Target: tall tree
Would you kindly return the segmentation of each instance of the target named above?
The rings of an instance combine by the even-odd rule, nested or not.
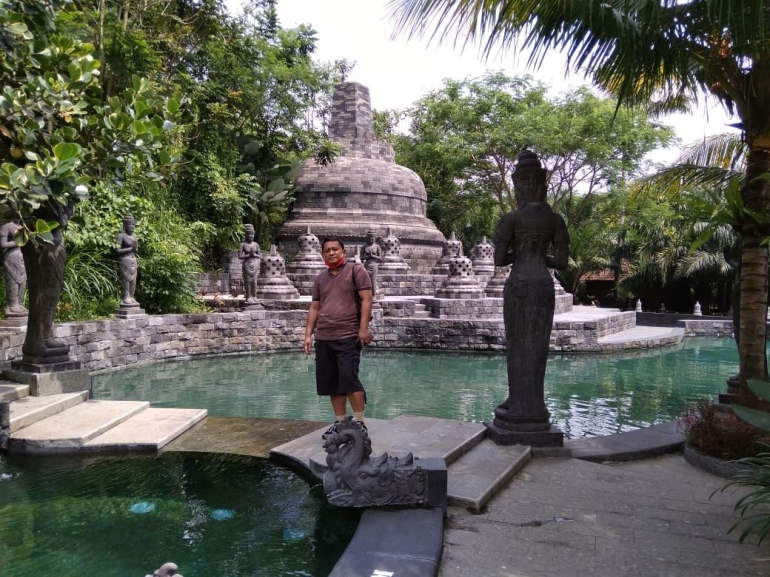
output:
[[[747,147],[747,177],[741,192],[745,207],[741,220],[742,241],[740,367],[741,393],[752,396],[744,382],[753,378],[768,380],[766,361],[767,247],[770,183],[763,176],[770,171],[770,3],[766,0],[553,0],[392,0],[390,5],[398,29],[419,35],[431,28],[441,37],[450,35],[481,42],[487,52],[499,47],[509,47],[518,42],[531,50],[530,63],[539,63],[546,52],[553,49],[567,52],[567,66],[585,72],[598,85],[616,95],[621,103],[639,103],[663,112],[683,108],[689,101],[709,92],[741,120]]]
[[[591,210],[592,202],[579,202],[577,197],[589,197],[615,188],[618,184],[642,171],[645,155],[656,147],[670,143],[673,138],[671,130],[651,122],[646,114],[636,109],[625,109],[616,114],[616,101],[593,94],[585,87],[554,97],[548,96],[546,87],[528,77],[512,77],[499,73],[490,73],[479,79],[447,80],[442,88],[425,96],[403,113],[411,122],[409,136],[394,139],[394,145],[400,162],[418,172],[425,182],[429,198],[429,215],[446,235],[454,229],[466,243],[475,241],[483,234],[490,235],[499,215],[516,207],[511,176],[518,154],[525,149],[535,150],[550,172],[549,196],[570,227],[584,221],[580,213]]]

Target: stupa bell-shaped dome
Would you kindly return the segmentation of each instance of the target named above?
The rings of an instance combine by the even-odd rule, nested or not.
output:
[[[428,272],[441,255],[445,238],[426,216],[427,196],[424,185],[416,173],[395,163],[393,150],[389,144],[377,140],[374,135],[369,90],[357,82],[344,82],[335,87],[329,133],[331,140],[342,146],[342,154],[327,166],[317,165],[313,159],[305,160],[296,182],[295,203],[287,220],[281,227],[278,238],[290,253],[296,251],[296,239],[310,225],[319,238],[338,237],[351,247],[366,240],[367,230],[373,229],[381,236],[389,226],[401,244],[401,255],[415,272]]]

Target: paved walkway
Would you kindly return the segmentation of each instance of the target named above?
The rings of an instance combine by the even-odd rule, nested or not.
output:
[[[727,576],[770,575],[770,539],[759,548],[755,538],[739,545],[737,533],[727,534],[737,519],[732,508],[745,490],[716,493],[727,481],[692,466],[685,461],[680,451],[683,438],[677,431],[675,422],[615,435],[567,441],[574,458],[534,458],[525,463],[479,511],[457,506],[448,507],[439,577],[629,576]],[[471,469],[449,465],[450,487],[467,482],[489,482],[478,477],[488,466]],[[306,459],[318,444],[320,429],[284,445],[284,450],[304,448],[296,455]],[[375,454],[406,442],[388,438],[397,421],[391,421],[388,427],[369,427],[379,447]],[[482,442],[469,449],[468,456],[484,449]],[[425,442],[426,437],[420,434],[413,443]],[[503,453],[493,459],[505,460]],[[418,456],[421,449],[411,446]],[[403,417],[405,424],[413,418]]]
[[[770,545],[738,544],[736,535],[726,533],[735,520],[732,508],[739,494],[712,493],[724,485],[725,480],[692,467],[678,454],[619,464],[600,464],[574,459],[533,459],[488,504],[481,514],[473,514],[465,509],[450,507],[446,524],[444,549],[439,577],[582,576],[687,576],[770,575]]]

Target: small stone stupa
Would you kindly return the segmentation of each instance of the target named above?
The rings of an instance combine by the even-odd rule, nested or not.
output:
[[[442,255],[431,270],[431,274],[445,276],[449,274],[449,264],[452,257],[464,256],[462,242],[456,238],[455,232],[452,231],[448,240],[445,240],[442,251]]]
[[[290,300],[299,298],[300,294],[287,277],[285,273],[285,262],[283,257],[278,253],[275,245],[271,245],[270,253],[262,256],[261,266],[260,279],[257,289],[257,298],[265,300]]]
[[[332,106],[329,136],[332,141],[342,146],[342,153],[329,165],[321,166],[312,159],[305,160],[296,182],[294,207],[277,235],[289,255],[297,250],[297,239],[310,225],[318,238],[335,237],[343,240],[351,256],[353,247],[366,241],[368,229],[375,228],[381,230],[389,227],[400,242],[400,254],[414,273],[427,273],[441,255],[444,239],[442,234],[426,216],[427,196],[424,185],[416,173],[395,163],[393,149],[389,144],[376,140],[373,128],[369,89],[356,82],[346,82],[336,85]]]
[[[301,294],[306,295],[310,294],[315,277],[321,272],[325,271],[327,267],[324,263],[321,253],[321,246],[318,237],[313,233],[309,224],[306,230],[297,240],[298,249],[296,254],[286,266],[286,275]]]

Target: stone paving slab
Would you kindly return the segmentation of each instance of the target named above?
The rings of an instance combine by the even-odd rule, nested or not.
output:
[[[0,402],[11,402],[29,395],[29,385],[0,380]]]
[[[84,444],[81,450],[88,451],[157,451],[207,417],[207,409],[154,408],[150,407]]]
[[[10,424],[10,430],[11,434],[21,429],[75,406],[88,400],[88,391],[58,394],[39,397],[27,396],[14,401],[9,404]]]
[[[448,501],[450,505],[478,510],[532,458],[530,447],[524,446],[499,446],[489,439],[485,439],[470,451],[451,464],[448,468]]]
[[[91,400],[75,406],[22,429],[11,435],[9,442],[9,450],[13,452],[42,453],[78,452],[84,444],[149,407],[149,402],[131,401],[105,401]]]
[[[567,440],[564,447],[571,449],[573,457],[583,460],[596,462],[613,461],[627,461],[680,451],[684,444],[684,436],[678,432],[678,422],[674,421],[613,435]]]
[[[655,341],[662,341],[666,339],[672,339],[677,342],[683,338],[685,332],[683,328],[643,326],[637,326],[631,329],[601,337],[597,340],[598,344],[614,344],[635,341],[641,342],[654,340]]]
[[[440,577],[491,576],[678,575],[687,577],[769,575],[770,571],[770,544],[737,544],[737,535],[726,532],[735,520],[733,505],[744,492],[710,495],[724,485],[724,480],[692,467],[679,455],[667,455],[662,457],[609,465],[570,459],[533,459],[488,504],[484,514],[473,514],[465,509],[449,507]]]

